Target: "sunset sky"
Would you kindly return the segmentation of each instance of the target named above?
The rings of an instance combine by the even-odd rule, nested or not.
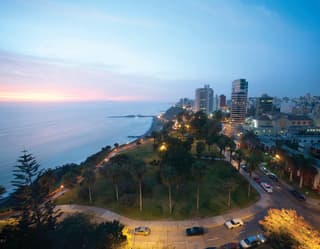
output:
[[[194,97],[194,89],[210,83],[216,94],[225,94],[229,99],[231,91],[231,82],[238,78],[246,78],[249,83],[249,96],[258,96],[266,92],[272,96],[299,96],[309,92],[313,95],[320,95],[320,0],[285,1],[273,0],[211,0],[160,1],[52,0],[0,0],[0,101],[43,100],[53,101],[94,100],[140,100],[175,101],[181,97]]]

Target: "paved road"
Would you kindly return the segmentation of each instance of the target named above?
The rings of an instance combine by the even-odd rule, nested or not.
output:
[[[279,208],[293,208],[309,222],[315,227],[320,227],[320,204],[318,208],[308,203],[301,202],[295,199],[288,190],[288,185],[282,185],[279,189],[274,182],[260,172],[255,173],[254,176],[258,176],[263,180],[273,185],[274,192],[270,194],[265,192],[260,185],[250,179],[246,173],[241,171],[241,174],[250,181],[252,185],[259,193],[261,197],[260,200],[253,205],[244,209],[234,211],[218,216],[201,219],[194,219],[183,221],[143,221],[131,219],[101,208],[77,205],[62,205],[58,207],[65,213],[84,212],[93,213],[98,221],[109,220],[118,220],[125,225],[132,237],[131,238],[133,248],[152,248],[152,246],[159,246],[168,245],[173,246],[177,249],[197,249],[204,248],[208,246],[219,246],[228,242],[237,242],[250,235],[262,232],[257,222],[264,217],[270,207]],[[245,222],[245,226],[232,230],[227,230],[223,225],[226,220],[235,217],[242,218]],[[203,236],[187,237],[185,234],[185,229],[192,226],[202,226],[206,228],[206,232]],[[135,226],[149,226],[153,232],[148,236],[135,236],[132,232]]]
[[[270,194],[265,192],[259,184],[250,179],[246,172],[242,170],[240,172],[252,185],[260,193],[260,200],[251,206],[243,209],[230,212],[223,215],[201,219],[194,219],[183,221],[143,221],[131,219],[105,209],[90,206],[72,205],[60,205],[59,207],[65,214],[77,212],[87,212],[93,214],[98,221],[117,220],[126,225],[127,230],[131,236],[132,248],[152,248],[164,246],[172,246],[177,249],[198,249],[210,246],[219,246],[228,242],[237,242],[250,235],[262,232],[258,223],[266,214],[268,209],[272,207],[277,208],[290,208],[294,209],[316,228],[320,228],[320,201],[316,203],[308,203],[301,202],[295,199],[288,190],[291,187],[282,182],[280,187],[260,171],[254,173],[253,176],[257,176],[273,186],[274,192]],[[244,226],[233,230],[229,230],[223,225],[225,221],[235,217],[242,218],[245,222]],[[185,229],[192,226],[202,226],[206,228],[206,233],[202,236],[187,237],[185,234]],[[153,232],[148,236],[136,236],[132,233],[133,229],[138,226],[149,226]],[[106,161],[120,152],[134,148],[137,144],[129,144],[116,151],[113,152],[105,159]],[[232,163],[236,166],[235,162]]]

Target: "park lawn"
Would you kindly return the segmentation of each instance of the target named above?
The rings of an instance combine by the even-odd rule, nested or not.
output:
[[[127,217],[146,220],[163,219],[170,219],[177,220],[186,219],[194,217],[205,217],[218,215],[234,209],[245,207],[257,201],[259,197],[257,193],[253,189],[250,198],[247,197],[247,191],[248,185],[247,181],[232,168],[228,162],[222,161],[205,161],[208,166],[207,172],[200,185],[200,210],[197,214],[196,207],[196,184],[191,179],[173,187],[173,207],[172,214],[169,213],[168,202],[168,190],[166,186],[162,184],[158,170],[158,166],[147,165],[147,171],[143,179],[143,211],[139,212],[139,199],[138,184],[129,176],[123,176],[122,184],[119,184],[119,201],[115,201],[115,194],[113,181],[98,174],[93,193],[93,205],[112,210]],[[59,199],[57,204],[68,204],[72,203],[90,205],[88,199],[85,195],[87,191],[81,190],[81,186],[77,186]],[[232,193],[231,208],[228,207],[228,192],[225,183],[231,179],[238,185]],[[140,154],[152,157],[156,155],[152,152],[152,142],[151,144],[151,152],[147,145]]]
[[[153,146],[153,139],[147,139],[149,140],[145,140],[142,144],[137,145],[135,148],[125,152],[121,152],[124,154],[126,154],[130,156],[133,156],[137,158],[142,159],[147,163],[154,159],[158,160],[158,155],[157,151],[154,151]]]

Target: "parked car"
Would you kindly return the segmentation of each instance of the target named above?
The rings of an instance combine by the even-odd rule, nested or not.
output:
[[[273,191],[272,186],[265,182],[261,182],[260,184],[264,190],[268,193],[272,193]]]
[[[239,249],[239,243],[231,242],[232,243],[228,243],[223,245],[218,248],[220,249]]]
[[[142,226],[140,227],[136,227],[134,230],[134,234],[137,235],[143,235],[145,236],[150,234],[151,233],[151,229],[148,227]]]
[[[261,171],[266,175],[269,173],[271,172],[265,167],[263,166],[260,166]]]
[[[299,200],[302,201],[306,201],[306,200],[305,196],[296,190],[290,190],[290,191],[294,197],[295,197]]]
[[[255,182],[259,184],[261,181],[262,180],[258,177],[253,177],[253,179]]]
[[[272,180],[276,182],[278,182],[278,178],[275,174],[271,173],[268,173],[267,176]]]
[[[230,229],[231,229],[242,226],[244,223],[241,219],[237,218],[233,218],[235,219],[232,219],[228,221],[227,221],[224,223],[227,228]]]
[[[246,172],[248,172],[248,169],[246,165],[244,164],[243,164],[240,166],[241,168],[242,169]]]
[[[204,234],[204,228],[202,227],[190,227],[192,228],[187,228],[186,230],[186,234],[187,236],[202,235]]]
[[[239,247],[244,249],[247,248],[252,248],[257,246],[261,244],[266,242],[266,238],[261,234],[256,235],[250,236],[240,241],[239,245],[241,246]]]

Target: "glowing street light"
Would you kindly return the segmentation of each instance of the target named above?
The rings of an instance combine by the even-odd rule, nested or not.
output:
[[[159,149],[161,152],[168,150],[167,149],[167,145],[164,143],[163,142]]]

